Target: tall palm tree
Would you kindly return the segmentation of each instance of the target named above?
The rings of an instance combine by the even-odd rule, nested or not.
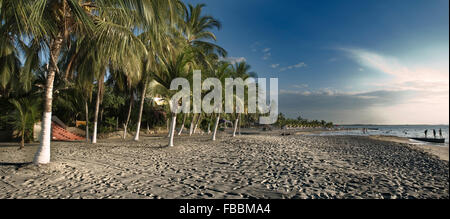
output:
[[[134,141],[139,141],[141,124],[142,120],[142,116],[145,102],[149,80],[149,76],[147,75],[145,75],[143,80],[141,84],[140,84],[142,88],[140,104],[138,118],[137,124],[135,138],[134,136]]]
[[[126,116],[122,125],[124,129],[122,138],[125,140],[128,135],[127,133],[128,129],[128,125],[130,121],[131,117],[132,109],[134,104],[136,91],[139,81],[140,83],[139,78],[133,78],[134,75],[127,74],[123,71],[119,70],[112,70],[114,71],[110,71],[110,80],[114,82],[113,83],[114,89],[122,93],[123,94],[125,99],[128,99],[128,109],[126,113]]]
[[[172,43],[170,37],[168,34],[168,28],[167,23],[161,22],[157,22],[159,23],[154,23],[151,29],[148,29],[139,35],[142,42],[144,42],[147,51],[146,56],[142,57],[141,60],[142,67],[141,84],[142,89],[141,96],[136,132],[134,139],[135,141],[139,141],[140,131],[142,119],[143,107],[144,107],[147,90],[152,77],[153,73],[157,71],[159,66],[158,58],[163,52],[165,46],[171,49]],[[163,21],[168,19],[164,15],[160,15]]]
[[[154,80],[167,90],[165,98],[170,101],[171,97],[176,93],[170,90],[171,82],[177,78],[187,78],[189,73],[189,66],[193,64],[192,61],[192,54],[188,51],[183,50],[179,51],[174,50],[171,54],[167,56],[166,55],[167,59],[162,59],[163,64],[162,69],[154,74]],[[177,115],[178,114],[172,113],[169,130],[169,147],[174,147],[174,139],[176,123]],[[176,107],[175,105],[171,107]]]
[[[216,78],[220,80],[222,84],[225,84],[225,79],[230,77],[232,73],[232,69],[230,64],[227,62],[217,62],[219,63],[215,64],[217,66],[217,70],[211,72],[209,76]],[[213,141],[217,140],[216,139],[221,114],[217,112],[216,116],[216,120],[214,126],[212,138]],[[224,89],[222,86],[222,96],[224,96]]]
[[[235,78],[240,78],[245,81],[247,79],[251,77],[256,77],[256,74],[253,72],[249,72],[251,68],[252,67],[245,62],[239,62],[232,66],[232,72],[231,74],[232,78],[237,79]],[[241,111],[237,109],[237,105],[236,107],[236,111],[237,111],[235,119],[233,133],[233,137],[235,137],[238,129],[238,125],[240,124],[241,112]],[[239,102],[245,107],[245,101],[249,99],[240,99],[238,96],[234,95],[234,98]],[[243,90],[247,93],[247,89]]]

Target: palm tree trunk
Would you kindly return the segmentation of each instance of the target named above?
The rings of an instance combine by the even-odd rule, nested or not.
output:
[[[196,120],[193,132],[193,134],[195,134],[198,126],[198,124],[201,118],[201,114],[199,114]]]
[[[97,131],[99,114],[100,104],[102,98],[103,92],[104,76],[105,78],[106,71],[103,71],[99,79],[98,80],[98,88],[96,104],[94,119],[94,128],[93,132],[92,143],[95,144],[97,143]]]
[[[166,122],[167,130],[168,134],[168,138],[170,135],[170,118],[168,118]]]
[[[241,136],[241,128],[242,116],[243,115],[239,114],[239,119],[238,128],[239,132],[238,130],[239,133],[239,136]]]
[[[174,145],[174,141],[175,129],[177,116],[175,113],[172,117],[170,130],[169,137],[170,135],[169,140],[169,147],[173,147]]]
[[[196,117],[195,114],[193,114],[190,126],[190,130],[189,135],[192,136],[194,128],[195,120]]]
[[[184,114],[183,121],[179,132],[178,135],[179,137],[181,135],[185,127],[186,117],[187,119],[187,114]]]
[[[24,149],[25,137],[24,138],[25,132],[25,130],[22,130],[21,137],[21,145],[19,149],[20,150]]]
[[[130,98],[129,108],[127,118],[126,123],[124,123],[124,126],[123,139],[126,139],[127,135],[127,127],[129,123],[131,115],[132,108],[133,102],[133,95],[131,95]]]
[[[100,113],[100,117],[99,122],[101,123],[103,120],[104,108],[103,107],[99,107],[101,108]]]
[[[57,67],[58,60],[61,50],[63,43],[63,33],[64,32],[60,31],[56,38],[51,40],[50,45],[50,58],[47,79],[45,94],[45,101],[43,117],[42,121],[41,142],[38,150],[34,158],[34,164],[48,164],[50,161],[51,127],[53,87],[54,83],[55,75],[58,70]]]
[[[216,120],[213,133],[212,140],[215,141],[216,139],[216,135],[217,133],[220,120],[220,114],[218,114]]]
[[[234,125],[233,137],[236,137],[236,133],[238,128],[238,124],[240,120],[239,121],[240,114],[241,113],[239,113],[236,118]]]
[[[89,142],[89,116],[88,111],[89,113],[88,108],[89,110],[87,99],[85,102],[85,110],[86,126],[86,141]]]
[[[140,108],[139,115],[138,119],[136,132],[134,140],[137,141],[139,141],[141,124],[142,119],[143,109],[144,107],[146,94],[147,84],[148,83],[144,82],[144,85],[141,96]]]

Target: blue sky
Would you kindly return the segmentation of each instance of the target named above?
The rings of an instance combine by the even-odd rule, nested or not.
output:
[[[449,124],[449,112],[449,0],[285,0],[281,1],[269,0],[185,0],[191,4],[206,3],[205,13],[212,15],[222,22],[223,28],[216,32],[219,44],[228,50],[230,60],[246,60],[260,77],[278,77],[280,82],[280,111],[293,118],[300,114],[311,119],[323,119],[343,124],[360,123],[395,124]]]

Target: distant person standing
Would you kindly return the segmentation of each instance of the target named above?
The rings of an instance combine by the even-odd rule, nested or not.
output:
[[[424,131],[425,137],[426,139],[428,134],[428,129]]]
[[[439,129],[439,133],[441,140],[443,138],[442,129]]]
[[[437,130],[433,129],[433,135],[436,140],[436,131]]]

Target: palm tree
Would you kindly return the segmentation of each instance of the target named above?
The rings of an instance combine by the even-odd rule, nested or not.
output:
[[[227,62],[218,62],[218,63],[214,65],[217,66],[217,70],[211,72],[210,75],[211,76],[216,78],[220,80],[222,84],[225,84],[225,79],[230,77],[232,73],[232,69],[230,64]],[[213,141],[217,140],[216,139],[217,133],[220,120],[220,113],[217,113],[216,116],[216,120],[214,126],[212,138]],[[224,93],[224,88],[221,89],[223,89],[222,93]]]
[[[28,98],[24,98],[17,100],[10,100],[10,103],[14,105],[15,109],[10,116],[13,122],[12,124],[15,130],[19,131],[19,134],[21,138],[21,142],[20,149],[24,149],[25,138],[27,130],[32,130],[33,126],[37,119],[39,110],[39,101],[33,97]]]
[[[182,136],[181,135],[185,127],[185,123],[187,118],[187,113],[185,113],[183,117],[182,123],[180,129],[178,133],[178,136]]]
[[[137,124],[136,133],[134,139],[134,141],[139,141],[141,124],[142,120],[142,116],[145,102],[147,91],[148,84],[149,82],[149,77],[147,76],[143,76],[145,77],[141,84],[142,89],[141,96],[139,111],[138,119]]]
[[[164,45],[170,47],[171,43],[170,39],[166,31],[168,27],[166,23],[159,22],[154,24],[152,29],[150,29],[140,34],[140,38],[142,42],[145,42],[147,53],[147,55],[141,58],[142,70],[141,86],[142,88],[138,119],[137,124],[137,130],[134,139],[135,141],[139,141],[140,131],[142,119],[142,115],[148,86],[151,81],[152,74],[158,70],[158,56],[163,53]],[[168,19],[162,15],[160,16],[164,19]]]
[[[187,78],[189,73],[188,72],[189,66],[192,65],[192,53],[186,50],[178,51],[173,50],[171,54],[167,56],[167,59],[162,59],[163,65],[161,70],[156,72],[154,75],[154,78],[157,83],[167,90],[165,93],[166,100],[170,100],[175,93],[172,91],[170,91],[171,82],[177,78]],[[174,147],[174,139],[176,123],[177,115],[178,114],[172,113],[169,130],[169,147]],[[171,107],[176,107],[175,105]]]
[[[252,72],[249,72],[251,68],[252,67],[245,62],[241,62],[239,63],[235,63],[235,64],[232,68],[232,75],[233,79],[240,78],[245,81],[247,79],[251,77],[256,77],[256,74]],[[233,137],[235,137],[238,129],[238,126],[240,123],[241,112],[239,111],[236,116],[235,123],[234,121]],[[239,97],[235,95],[234,94],[235,99],[240,102],[245,106],[245,97],[244,100],[240,99],[239,98]],[[247,93],[247,90],[244,91]],[[237,106],[236,109],[238,111]]]
[[[216,53],[220,56],[226,56],[227,52],[221,47],[211,42],[217,40],[215,35],[212,30],[221,28],[221,24],[218,20],[211,16],[205,16],[202,12],[205,5],[203,4],[198,4],[194,6],[189,4],[185,11],[184,22],[181,28],[181,33],[185,42],[193,53],[194,57],[195,66],[202,68],[204,72],[213,70],[213,62],[218,59]],[[197,115],[193,113],[190,126],[190,135],[194,134],[198,125],[201,120],[201,113]],[[210,59],[213,55],[216,59]]]

